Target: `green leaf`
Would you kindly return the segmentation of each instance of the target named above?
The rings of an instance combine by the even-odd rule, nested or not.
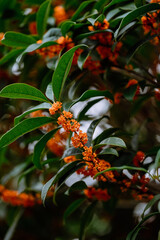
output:
[[[8,145],[13,142],[17,139],[25,134],[38,128],[46,124],[53,122],[53,118],[47,117],[36,117],[38,118],[34,118],[26,119],[18,124],[3,135],[0,139],[0,148]]]
[[[155,169],[158,169],[160,164],[160,149],[159,149],[156,155],[155,162]]]
[[[82,216],[81,220],[80,231],[79,240],[84,240],[85,238],[85,233],[86,229],[91,222],[94,214],[95,206],[97,202],[96,201],[92,203],[86,208],[86,209]]]
[[[30,36],[26,35],[27,34],[18,33],[10,31],[11,32],[7,32],[4,36],[3,40],[1,40],[1,44],[2,43],[7,46],[12,47],[29,47],[27,46],[36,42],[36,40]]]
[[[78,154],[82,154],[82,150],[78,148],[70,147],[71,148],[66,149],[63,154],[62,159],[64,159],[66,157],[76,155]]]
[[[103,144],[111,145],[120,147],[125,148],[126,148],[126,146],[125,142],[121,139],[117,137],[111,137],[106,139],[105,139],[102,141],[100,142]]]
[[[98,30],[85,33],[83,33],[75,37],[76,42],[77,41],[81,40],[85,38],[87,38],[94,35],[98,33],[110,32],[113,33],[113,31],[109,29],[105,29],[107,30]]]
[[[113,96],[109,91],[105,90],[106,91],[92,90],[88,90],[86,91],[77,99],[71,103],[68,104],[68,106],[66,106],[67,111],[68,110],[74,105],[78,102],[83,101],[84,101],[93,97],[97,97],[101,96],[106,97],[112,100],[113,100]]]
[[[62,167],[57,174],[50,179],[43,187],[42,189],[41,196],[43,203],[44,205],[46,197],[48,191],[52,185],[58,182],[61,178],[65,176],[66,179],[66,173],[68,177],[69,175],[72,171],[74,168],[74,171],[76,166],[80,164],[80,161],[75,161],[70,163],[69,163]]]
[[[76,21],[83,10],[88,6],[90,6],[88,5],[92,3],[96,0],[88,0],[90,1],[85,1],[81,3],[81,4],[77,10],[74,14],[71,19],[72,21]]]
[[[36,111],[44,109],[44,110],[47,109],[48,109],[52,106],[48,103],[44,103],[40,104],[34,107],[27,110],[20,115],[16,117],[15,116],[14,122],[14,126],[18,124],[26,115],[28,115],[33,112]]]
[[[96,2],[94,6],[94,9],[97,9],[99,12],[102,8],[103,9],[104,6],[110,2],[110,0],[100,0]]]
[[[13,239],[13,236],[19,221],[23,214],[24,210],[22,209],[18,209],[18,211],[13,221],[12,222],[12,223],[4,237],[4,240],[9,240]]]
[[[99,144],[101,142],[105,139],[109,137],[114,133],[120,129],[118,128],[111,128],[104,130],[101,134],[96,137],[93,142],[94,142],[94,145]]]
[[[82,119],[86,116],[85,115],[90,108],[95,104],[102,100],[104,98],[98,98],[100,99],[96,99],[92,101],[89,101],[86,106],[81,110],[83,111],[80,111],[78,116],[77,119],[78,122],[82,120],[84,120]]]
[[[78,209],[80,207],[85,200],[85,198],[82,198],[78,199],[73,202],[69,206],[65,211],[63,216],[64,220],[65,223],[67,219],[76,209]]]
[[[117,4],[128,1],[129,0],[112,0],[105,8],[104,6],[103,13],[105,13],[108,8],[116,4]]]
[[[19,54],[23,52],[23,49],[14,49],[12,50],[1,58],[0,61],[0,65],[2,65],[9,61],[9,60],[13,59],[19,55]]]
[[[83,67],[83,66],[85,62],[90,54],[91,53],[87,51],[83,51],[78,58],[78,62],[77,63],[78,66],[82,71]]]
[[[21,83],[13,83],[15,84],[11,84],[3,88],[0,92],[0,97],[10,98],[17,99],[28,99],[37,101],[46,102],[50,103],[50,101],[45,97],[41,91],[36,88],[31,86],[27,84]]]
[[[63,22],[61,26],[61,31],[63,36],[65,36],[71,28],[73,26],[77,23],[76,22],[70,21],[69,20],[64,22]]]
[[[100,175],[104,173],[110,171],[112,171],[117,170],[115,171],[127,169],[128,170],[142,171],[143,172],[148,173],[148,171],[146,169],[137,167],[128,166],[124,165],[125,166],[117,167],[112,167],[102,171],[96,174],[94,177],[95,178]]]
[[[155,195],[153,199],[149,201],[144,209],[144,210],[141,216],[143,220],[144,216],[144,215],[147,209],[151,208],[160,198],[160,194],[156,195]]]
[[[137,8],[141,7],[141,6],[145,5],[146,1],[147,0],[134,0],[134,2]]]
[[[155,213],[152,213],[143,218],[140,222],[127,236],[126,240],[136,240],[137,235],[138,233],[142,228],[142,224],[151,217],[155,215],[156,215],[160,214],[157,212],[153,212]]]
[[[79,182],[75,182],[68,190],[69,195],[71,192],[72,192],[86,189],[87,187],[86,183],[83,181],[77,181]]]
[[[136,84],[134,85],[133,85],[125,89],[124,93],[124,97],[129,101],[133,101],[137,88],[137,84]]]
[[[49,15],[51,3],[51,0],[49,0],[45,1],[45,2],[41,4],[36,16],[37,27],[37,31],[39,35],[39,36],[41,39],[44,33],[45,33],[47,24],[47,20]]]
[[[150,4],[149,4],[142,6],[135,10],[134,10],[127,14],[127,16],[123,18],[118,29],[116,30],[115,34],[115,38],[117,38],[120,30],[128,24],[134,20],[138,17],[141,17],[139,16],[143,15],[148,12],[155,10],[160,9],[160,5],[157,3],[152,3]]]
[[[95,129],[99,123],[103,118],[109,118],[107,116],[103,116],[105,117],[101,117],[100,119],[97,119],[91,122],[91,123],[87,130],[87,134],[88,140],[86,145],[89,147],[91,144],[93,136]]]
[[[117,151],[115,149],[111,148],[108,148],[103,150],[97,155],[114,155],[118,157],[119,155]]]
[[[57,99],[55,100],[59,100],[61,99],[61,95],[64,84],[66,80],[72,64],[72,62],[74,55],[75,51],[79,48],[89,48],[86,45],[82,44],[74,47],[62,55],[62,56],[59,61],[52,78],[52,86],[55,98]]]
[[[41,160],[41,154],[46,145],[46,144],[50,138],[54,137],[53,136],[57,131],[60,127],[57,128],[52,130],[43,136],[36,144],[34,150],[33,158],[33,162],[36,167],[40,169],[42,169]]]
[[[57,45],[57,42],[49,41],[47,42],[43,42],[40,44],[35,43],[28,46],[20,55],[16,60],[17,64],[18,63],[23,59],[21,58],[27,53],[29,53],[35,51],[35,50],[43,48],[54,45]]]
[[[106,17],[102,14],[101,13],[98,17],[94,18],[87,18],[87,19],[94,27],[95,22],[100,21],[98,22],[103,22],[105,18]]]

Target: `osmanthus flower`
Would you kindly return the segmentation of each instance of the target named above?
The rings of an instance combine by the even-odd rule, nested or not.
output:
[[[37,53],[44,58],[52,58],[59,55],[59,53],[63,50],[61,49],[65,49],[67,51],[73,47],[74,47],[74,43],[73,43],[72,39],[67,36],[65,37],[61,36],[61,37],[54,41],[58,43],[47,47],[46,47],[39,49],[38,48],[35,52]],[[42,42],[42,40],[38,40],[37,43],[37,44],[41,44]]]
[[[71,156],[65,157],[64,160],[65,163],[68,163],[76,161],[78,159],[73,155]]]
[[[118,92],[114,94],[114,102],[115,104],[119,104],[121,101],[123,97],[123,93],[119,92]]]
[[[72,142],[72,144],[75,148],[79,148],[80,147],[81,148],[87,143],[88,139],[87,134],[82,132],[80,129],[78,133],[76,132],[74,133],[74,137],[71,138]]]
[[[32,194],[22,193],[18,193],[18,191],[6,189],[3,185],[0,185],[0,196],[1,200],[14,206],[15,206],[31,207],[35,205],[36,204],[40,204],[42,203],[40,198],[40,194],[36,194],[34,197]]]
[[[145,17],[144,15],[141,19],[143,25],[144,33],[144,34],[148,34],[150,31],[150,33],[152,36],[155,35],[159,35],[160,27],[160,23],[159,19],[160,20],[159,16],[160,10],[155,11],[157,12],[147,13]],[[160,44],[159,43],[159,36],[155,36],[151,42],[156,45]],[[158,0],[151,0],[150,3],[160,3],[160,1]]]
[[[51,108],[49,108],[49,112],[52,116],[53,115],[59,110],[62,108],[62,103],[58,101],[53,103]]]
[[[133,159],[133,163],[136,167],[140,167],[140,166],[143,162],[145,158],[145,153],[141,151],[138,151],[134,157]]]
[[[55,21],[57,25],[62,22],[68,19],[69,15],[68,17],[66,10],[65,12],[65,8],[61,5],[54,7],[54,11],[53,16],[55,19]]]
[[[88,187],[88,188],[84,190],[84,194],[88,197],[86,198],[92,199],[96,199],[100,201],[107,201],[111,198],[109,194],[108,193],[107,189],[101,189],[99,188],[97,189],[93,187]]]
[[[147,201],[147,202],[153,199],[154,195],[152,194],[143,193],[141,194],[136,191],[132,191],[132,196],[135,200],[140,201]]]

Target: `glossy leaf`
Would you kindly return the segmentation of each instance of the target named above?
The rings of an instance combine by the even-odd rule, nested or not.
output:
[[[44,135],[36,144],[34,148],[33,161],[34,165],[38,168],[40,169],[42,168],[41,161],[41,155],[44,148],[45,148],[46,144],[50,138],[52,138],[57,131],[60,127],[57,128],[52,130]]]
[[[82,198],[78,199],[73,202],[72,201],[72,205],[71,203],[68,208],[65,210],[64,215],[63,217],[65,222],[66,222],[67,218],[82,205],[85,200],[85,198]]]
[[[121,139],[117,137],[112,137],[108,138],[102,141],[101,143],[104,144],[116,146],[124,148],[126,148],[126,146],[125,142]]]
[[[31,44],[35,43],[36,41],[35,39],[30,36],[29,36],[25,34],[15,32],[9,31],[11,32],[7,32],[4,36],[3,40],[1,40],[1,44],[2,43],[7,46],[12,47],[27,47]]]
[[[41,196],[43,203],[44,205],[47,193],[51,186],[59,181],[63,176],[67,174],[69,177],[69,175],[74,168],[75,170],[75,167],[81,162],[79,161],[75,161],[67,164],[59,170],[59,172],[54,176],[44,185],[42,189]]]
[[[83,101],[84,101],[93,97],[97,97],[101,96],[106,97],[112,100],[113,100],[113,96],[109,91],[105,90],[106,91],[92,90],[88,90],[86,91],[77,99],[71,103],[70,102],[66,108],[67,109],[69,109],[78,102]]]
[[[108,4],[110,1],[111,0],[100,0],[96,2],[94,6],[94,8],[98,10],[99,12],[102,8],[103,10],[104,5]]]
[[[129,0],[112,0],[105,8],[104,6],[103,13],[105,13],[108,8],[116,4],[118,4],[123,2],[127,2]]]
[[[134,97],[136,93],[137,88],[137,84],[131,86],[126,89],[125,89],[124,93],[124,97],[129,101],[133,101]]]
[[[65,36],[71,28],[73,26],[76,24],[75,22],[71,21],[68,20],[68,21],[63,22],[61,26],[61,31],[63,36]]]
[[[48,42],[43,42],[39,44],[35,43],[28,46],[20,55],[16,60],[18,63],[22,60],[22,58],[26,53],[30,53],[38,49],[44,48],[49,46],[56,45],[57,45],[57,42],[51,41],[46,41]]]
[[[85,33],[79,34],[79,35],[75,37],[76,42],[77,41],[81,40],[85,38],[89,38],[89,37],[94,35],[98,33],[110,32],[114,32],[112,30],[108,29],[104,30],[98,30]]]
[[[62,159],[64,159],[66,157],[74,155],[81,154],[82,152],[83,151],[78,148],[71,147],[67,149],[66,149],[63,154]]]
[[[43,35],[46,30],[47,22],[47,17],[48,19],[51,4],[51,0],[48,0],[43,3],[41,5],[37,13],[36,19],[37,25],[37,31],[39,35],[39,36],[41,39]]]
[[[76,21],[77,20],[79,16],[82,12],[87,6],[95,1],[96,0],[88,0],[90,1],[85,1],[81,3],[81,4],[77,10],[74,14],[71,19],[72,21]]]
[[[95,138],[93,142],[94,142],[94,145],[98,144],[104,140],[105,139],[109,137],[114,133],[120,129],[118,128],[110,128],[105,130]]]
[[[105,116],[99,119],[97,119],[91,122],[91,123],[87,130],[87,134],[88,140],[86,145],[89,147],[91,144],[93,136],[95,129],[99,123],[103,118],[107,118],[109,117]]]
[[[85,62],[90,54],[91,53],[87,51],[83,51],[80,55],[78,59],[78,60],[77,64],[80,69],[82,70],[83,68],[83,66]]]
[[[22,49],[14,49],[12,50],[1,58],[0,61],[0,65],[2,65],[9,61],[10,60],[15,58],[25,50]]]
[[[160,5],[157,3],[153,3],[149,4],[142,6],[135,10],[130,12],[131,13],[128,13],[126,17],[125,16],[121,22],[119,27],[115,33],[115,37],[116,39],[118,35],[120,30],[121,29],[134,20],[138,17],[139,17],[145,14],[146,13],[151,11],[160,9]]]
[[[0,148],[8,145],[13,142],[17,139],[25,134],[38,128],[46,124],[53,122],[53,119],[49,117],[36,117],[38,118],[34,118],[26,119],[18,124],[3,135],[0,139]]]
[[[142,171],[143,172],[148,173],[148,171],[146,169],[137,167],[128,166],[124,165],[125,166],[117,167],[112,167],[102,171],[96,174],[94,177],[95,178],[100,175],[104,173],[110,171],[112,171],[117,170],[115,171],[127,169],[128,170]]]
[[[92,101],[89,101],[86,106],[82,109],[82,112],[81,110],[78,116],[77,119],[78,122],[82,120],[84,120],[82,119],[86,116],[85,115],[90,108],[95,104],[102,100],[104,98],[99,98],[101,99],[96,99]]]
[[[59,100],[61,99],[61,95],[63,88],[64,84],[66,80],[71,67],[71,66],[75,51],[79,48],[89,48],[86,45],[82,44],[80,45],[78,45],[69,50],[65,53],[62,56],[59,61],[52,78],[52,86],[55,98],[57,99],[55,100]]]
[[[50,103],[50,102],[44,95],[41,91],[36,88],[31,86],[27,84],[21,83],[13,83],[15,84],[11,84],[3,88],[0,92],[0,97],[10,98],[15,99],[28,99],[37,101],[46,102]]]
[[[86,183],[83,181],[79,181],[75,182],[69,189],[68,192],[70,194],[72,192],[86,189],[87,187]]]
[[[14,121],[14,125],[16,125],[27,115],[28,115],[33,112],[36,111],[44,109],[44,110],[47,109],[48,109],[52,106],[48,103],[44,103],[40,104],[34,107],[27,110],[20,115],[16,117],[15,117]]]
[[[108,148],[103,150],[97,155],[114,155],[118,157],[119,155],[117,151],[118,150],[116,150],[112,148]]]
[[[160,201],[160,194],[156,195],[155,195],[153,199],[149,201],[144,209],[144,210],[141,216],[142,218],[143,219],[145,215],[146,210],[147,210],[153,206],[159,199]]]

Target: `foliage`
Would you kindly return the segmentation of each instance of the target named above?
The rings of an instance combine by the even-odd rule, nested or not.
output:
[[[160,198],[159,191],[160,175],[159,177],[160,159],[159,131],[160,85],[159,67],[160,45],[160,0],[145,0],[107,0],[67,1],[38,0],[12,1],[0,1],[0,16],[1,20],[0,33],[0,75],[1,79],[0,88],[1,113],[0,132],[1,136],[0,141],[0,203],[4,208],[4,215],[8,222],[8,230],[2,231],[3,239],[19,239],[15,229],[20,225],[20,220],[27,215],[27,211],[39,208],[44,212],[44,218],[48,226],[52,222],[50,215],[44,207],[62,212],[57,219],[62,229],[63,221],[68,229],[54,235],[53,239],[72,239],[78,236],[80,240],[87,239],[119,239],[134,240],[143,235],[145,230],[140,231],[149,219],[158,219],[159,215],[157,204]],[[117,236],[112,228],[115,212],[126,200],[131,209],[140,202],[146,203],[139,223],[131,228]],[[36,233],[39,239],[47,239],[43,235],[41,231]],[[75,217],[75,213],[79,213],[79,218]],[[63,201],[64,209],[60,210]],[[157,239],[158,231],[156,237],[151,239]]]

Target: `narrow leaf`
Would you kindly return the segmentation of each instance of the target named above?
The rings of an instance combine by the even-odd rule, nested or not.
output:
[[[1,58],[0,61],[0,65],[2,65],[9,61],[9,60],[13,59],[23,52],[24,49],[14,49],[12,50]]]
[[[134,2],[137,8],[141,7],[141,6],[145,5],[146,1],[144,0],[134,0]]]
[[[25,134],[38,128],[46,124],[53,122],[53,118],[45,117],[37,117],[39,118],[34,118],[26,119],[18,124],[3,135],[0,139],[0,148],[8,145],[13,142],[17,139]]]
[[[87,6],[95,1],[96,0],[88,0],[90,1],[85,1],[81,3],[81,4],[77,10],[74,14],[71,19],[72,21],[76,21],[81,13]]]
[[[37,31],[39,35],[39,36],[41,39],[43,35],[46,30],[47,22],[47,21],[49,14],[51,4],[51,0],[48,0],[43,3],[41,5],[37,13],[36,19],[37,25]]]
[[[7,32],[4,36],[3,40],[1,40],[1,44],[2,43],[7,46],[12,47],[27,47],[31,44],[35,43],[36,41],[35,39],[30,36],[29,36],[25,34],[13,32],[9,31],[11,32]]]
[[[149,201],[144,209],[144,210],[141,216],[143,220],[144,216],[144,215],[146,211],[147,210],[153,206],[160,198],[160,194],[156,195],[155,195],[153,199]]]
[[[67,149],[66,149],[63,154],[62,159],[64,159],[66,157],[79,154],[82,154],[82,150],[81,150],[78,148],[71,147]]]
[[[57,99],[55,100],[59,100],[61,99],[61,95],[63,88],[64,84],[66,80],[71,67],[72,62],[75,51],[79,48],[89,48],[86,45],[82,44],[74,47],[62,55],[62,56],[59,61],[52,78],[52,86],[55,98]]]
[[[114,155],[118,157],[118,154],[117,150],[116,150],[112,148],[108,148],[103,150],[97,155]]]
[[[33,162],[36,167],[40,169],[42,168],[41,163],[41,154],[46,145],[46,144],[51,137],[53,137],[53,136],[57,131],[60,127],[57,128],[52,130],[46,134],[39,140],[35,146],[34,151],[33,158]]]
[[[112,0],[105,8],[104,6],[103,13],[105,13],[108,8],[116,4],[117,4],[128,1],[129,0]]]
[[[0,92],[0,97],[10,98],[17,99],[28,99],[37,101],[46,102],[50,103],[50,102],[44,95],[41,91],[36,88],[31,86],[27,84],[21,83],[13,83],[15,84],[11,84],[3,88]]]
[[[94,142],[94,145],[99,144],[101,142],[105,139],[109,137],[114,133],[120,129],[118,128],[111,128],[104,130],[101,134],[96,137],[93,142]]]
[[[16,125],[27,115],[28,115],[33,112],[44,109],[44,110],[47,109],[48,109],[52,106],[48,103],[43,103],[41,104],[40,104],[34,107],[27,110],[20,115],[16,117],[15,117],[14,121],[14,125]]]
[[[61,28],[62,35],[65,36],[71,28],[71,27],[75,25],[76,23],[72,21],[66,21],[62,23]]]

